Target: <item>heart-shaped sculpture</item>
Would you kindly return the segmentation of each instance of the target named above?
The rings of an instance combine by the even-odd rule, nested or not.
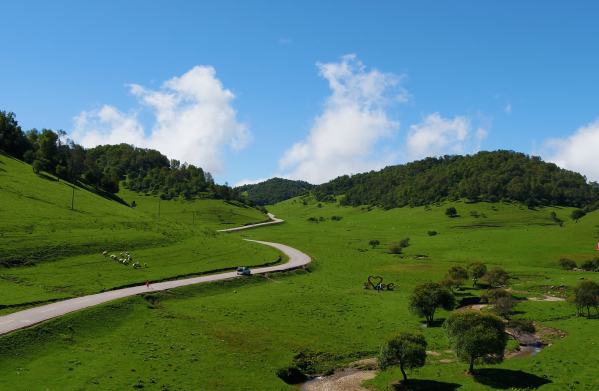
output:
[[[381,276],[369,276],[368,279],[368,283],[374,288],[372,289],[376,289],[376,286],[382,283],[383,279]],[[374,283],[374,280],[378,280],[378,282]]]

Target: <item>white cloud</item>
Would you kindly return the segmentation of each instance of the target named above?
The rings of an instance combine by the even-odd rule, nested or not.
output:
[[[282,44],[288,44],[292,43],[292,39],[290,38],[281,38],[280,40],[279,38],[279,43]]]
[[[158,92],[138,85],[129,85],[130,92],[137,97],[142,104],[152,110],[156,118],[155,124],[147,135],[137,118],[137,112],[123,113],[111,106],[106,105],[99,110],[85,111],[74,118],[74,128],[71,138],[87,147],[93,147],[100,144],[130,143],[140,147],[156,149],[170,158],[188,162],[201,167],[216,175],[224,171],[223,148],[228,145],[235,150],[243,148],[251,139],[251,135],[246,125],[236,121],[236,113],[231,104],[235,96],[215,77],[215,69],[209,66],[196,66],[182,76],[173,78],[163,83]]]
[[[470,120],[464,116],[456,116],[453,120],[442,118],[438,112],[429,115],[424,119],[422,123],[410,126],[405,149],[405,156],[411,159],[419,159],[431,156],[441,156],[445,154],[460,154],[470,151],[473,140],[470,131]],[[477,141],[479,141],[487,136],[487,132],[480,127],[476,134]]]
[[[399,122],[390,119],[384,109],[387,104],[395,102],[406,102],[409,97],[406,91],[399,85],[403,77],[389,73],[382,73],[376,70],[366,72],[362,63],[356,60],[355,55],[342,56],[341,62],[324,64],[317,63],[321,76],[328,80],[332,93],[324,103],[324,112],[314,119],[314,123],[306,140],[298,142],[288,149],[279,161],[280,170],[292,170],[285,176],[294,179],[301,179],[313,183],[320,183],[351,172],[361,172],[380,168],[392,162],[393,156],[389,153],[375,153],[375,146],[383,138],[391,137],[399,128]]]
[[[580,128],[572,135],[564,139],[551,138],[544,141],[542,145],[541,152],[546,155],[544,160],[553,162],[559,166],[571,170],[575,171],[587,176],[590,181],[599,181],[599,167],[594,162],[597,155],[597,146],[599,146],[599,117],[593,122]]]
[[[508,103],[506,107],[505,106],[505,111],[507,114],[511,114],[512,112],[512,108],[511,104]]]

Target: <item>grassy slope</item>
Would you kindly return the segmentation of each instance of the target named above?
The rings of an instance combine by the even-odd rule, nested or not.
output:
[[[195,218],[195,224],[200,224],[215,230],[230,228],[248,224],[269,221],[268,217],[257,210],[249,207],[239,207],[222,200],[197,200],[189,201],[178,199],[176,200],[160,201],[160,213],[163,218],[192,226]],[[122,187],[118,195],[131,204],[134,199],[138,206],[135,209],[139,212],[144,212],[152,216],[158,216],[159,199],[155,196],[139,194]]]
[[[0,308],[55,300],[102,291],[125,285],[142,283],[147,279],[155,281],[242,265],[264,264],[276,260],[279,254],[276,250],[255,244],[236,240],[227,235],[215,233],[200,221],[193,231],[189,225],[163,218],[161,219],[99,196],[66,182],[47,176],[39,176],[33,173],[30,166],[16,160],[0,155],[0,255],[4,261],[25,266],[0,269]],[[115,254],[130,252],[135,262],[147,263],[149,267],[136,270],[101,256],[103,249]],[[198,202],[196,208],[213,210],[213,205]],[[71,195],[75,188],[75,209],[71,210]],[[4,313],[19,309],[12,307],[0,311]],[[246,209],[228,206],[231,210],[242,209],[246,213]]]
[[[569,209],[528,210],[512,205],[496,205],[499,211],[492,211],[489,204],[447,204],[439,209],[407,208],[385,211],[342,208],[330,204],[318,209],[315,204],[303,206],[290,200],[270,208],[278,216],[288,220],[285,224],[253,230],[253,239],[281,242],[300,249],[314,258],[309,270],[274,275],[275,282],[256,276],[246,279],[185,288],[147,298],[136,297],[57,319],[42,325],[50,336],[38,343],[33,343],[37,328],[17,332],[0,340],[0,377],[10,385],[18,384],[25,389],[125,389],[141,380],[148,390],[255,389],[292,389],[275,376],[276,370],[290,363],[299,352],[315,359],[315,371],[326,370],[328,366],[374,355],[382,341],[394,331],[405,328],[416,329],[423,321],[407,313],[407,297],[415,283],[440,278],[451,263],[479,259],[491,265],[500,264],[518,277],[513,283],[515,289],[539,292],[548,284],[575,285],[578,277],[597,278],[595,273],[561,271],[555,266],[558,258],[572,255],[577,261],[594,256],[599,212],[592,212],[578,223],[568,222],[561,228],[547,219],[551,210],[564,220],[570,213]],[[535,387],[545,390],[598,386],[594,366],[582,364],[595,359],[597,318],[589,320],[573,317],[574,309],[563,302],[524,302],[518,308],[519,316],[530,317],[549,326],[565,330],[570,335],[532,358],[507,360],[503,364],[486,368],[478,379],[460,375],[467,365],[459,363],[442,364],[434,357],[422,370],[410,372],[417,389],[478,390]],[[411,245],[402,256],[386,255],[385,245],[373,250],[367,245],[368,239],[377,239],[386,244],[407,237],[411,237]],[[369,275],[380,275],[399,286],[395,292],[378,293],[360,288]],[[431,350],[442,352],[448,348],[441,327],[423,329]],[[380,389],[401,377],[396,371],[380,374],[372,383]],[[328,217],[333,215],[345,216],[340,222],[328,220],[317,225],[306,221],[307,217]],[[444,208],[454,205],[463,217],[450,219],[444,215]],[[114,324],[100,327],[94,313],[114,320]],[[488,216],[476,218],[468,214],[473,209]],[[428,230],[436,230],[440,235],[428,237]],[[441,322],[446,315],[442,311],[437,318]],[[470,289],[465,294],[479,294]]]

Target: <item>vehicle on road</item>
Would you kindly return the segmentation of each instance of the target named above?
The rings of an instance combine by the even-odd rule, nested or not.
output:
[[[251,275],[251,271],[250,270],[248,267],[238,267],[237,270],[237,275]]]

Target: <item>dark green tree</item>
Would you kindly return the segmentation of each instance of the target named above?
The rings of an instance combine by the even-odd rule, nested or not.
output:
[[[455,207],[450,207],[446,209],[445,214],[450,217],[453,217],[457,215],[457,211]]]
[[[504,356],[504,351],[508,340],[508,336],[505,332],[505,324],[500,318],[491,313],[474,310],[467,310],[462,312],[454,312],[450,314],[443,324],[446,333],[450,348],[454,351],[458,359],[462,362],[469,363],[469,373],[473,373],[475,363],[484,363],[491,364],[502,363]]]
[[[0,111],[0,149],[12,156],[22,160],[25,154],[30,147],[30,145],[25,135],[22,131],[15,118],[15,114],[12,112]]]
[[[579,219],[585,216],[587,214],[581,209],[576,209],[574,210],[573,210],[570,216],[572,220],[575,220],[576,222],[577,223]]]
[[[423,335],[419,333],[405,330],[393,335],[382,347],[380,353],[377,357],[377,367],[383,371],[392,366],[399,366],[403,376],[404,382],[408,382],[405,370],[407,368],[418,368],[425,365],[426,357],[426,351],[427,343]]]
[[[373,249],[380,244],[380,241],[376,239],[372,239],[369,241],[369,245],[373,247]]]
[[[456,286],[458,287],[463,284],[466,279],[468,278],[468,271],[461,266],[457,265],[453,265],[447,270],[446,275],[446,277],[451,279],[455,281]]]
[[[416,285],[413,292],[410,297],[408,306],[411,313],[415,315],[425,317],[428,325],[431,325],[434,320],[434,315],[439,308],[449,311],[453,310],[456,305],[456,299],[450,290],[444,286],[436,282],[429,281]]]

